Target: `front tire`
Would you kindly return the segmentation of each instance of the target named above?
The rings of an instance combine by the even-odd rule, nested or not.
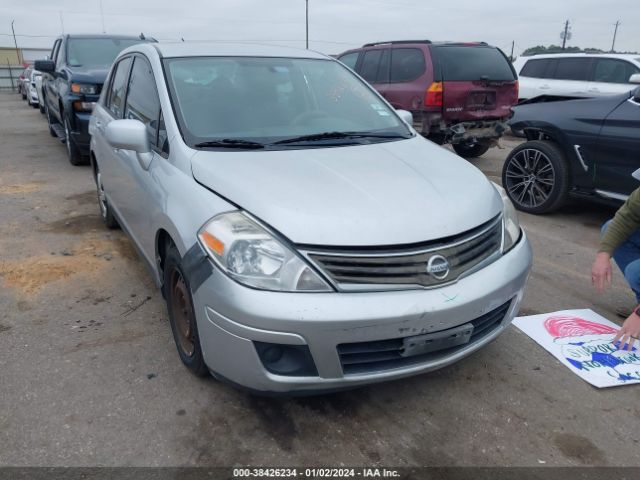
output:
[[[100,169],[96,169],[96,181],[98,202],[101,216],[102,220],[106,227],[110,229],[114,229],[119,226],[114,214],[107,200],[102,181],[102,176],[99,170]]]
[[[208,375],[209,371],[204,361],[198,332],[193,301],[188,279],[184,272],[182,265],[182,260],[175,246],[171,246],[166,255],[164,263],[163,275],[164,279],[163,286],[173,336],[181,361],[194,375],[201,377]]]
[[[487,152],[490,147],[489,142],[483,141],[478,141],[472,144],[466,143],[461,143],[453,144],[453,148],[456,153],[461,156],[467,158],[476,158],[482,155]]]
[[[536,140],[523,143],[514,149],[508,156],[503,166],[502,173],[502,183],[509,197],[517,209],[528,213],[537,214],[549,213],[561,207],[567,201],[569,188],[569,166],[564,154],[557,144],[549,141]]]
[[[81,154],[71,135],[71,128],[69,120],[67,117],[64,117],[64,121],[65,141],[69,161],[72,165],[76,166],[83,165],[87,163]]]
[[[53,137],[57,138],[57,135],[55,131],[52,126],[53,124],[58,122],[54,122],[51,116],[50,110],[48,106],[45,101],[45,113],[47,120],[50,135]]]

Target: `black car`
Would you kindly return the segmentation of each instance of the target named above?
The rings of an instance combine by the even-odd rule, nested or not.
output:
[[[51,135],[56,136],[67,145],[67,150],[70,162],[75,165],[88,163],[89,144],[90,138],[88,131],[89,120],[93,107],[98,99],[107,74],[115,57],[125,48],[148,40],[142,36],[97,35],[63,35],[55,40],[49,60],[39,60],[35,62],[36,68],[43,73],[43,103]]]
[[[531,213],[545,213],[553,211],[563,205],[569,196],[591,199],[617,204],[623,202],[633,190],[640,186],[631,174],[640,167],[640,88],[626,94],[591,99],[523,105],[516,108],[516,113],[511,122],[512,128],[523,131],[528,141],[515,148],[506,159],[502,172],[502,183],[513,203],[520,210]]]

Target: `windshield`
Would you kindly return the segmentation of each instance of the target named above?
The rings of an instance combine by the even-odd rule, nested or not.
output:
[[[433,48],[437,61],[441,68],[442,80],[447,81],[471,81],[484,79],[498,81],[515,81],[515,76],[508,61],[498,48],[477,46],[441,46]]]
[[[348,69],[336,61],[327,60],[279,58],[227,57],[168,58],[165,63],[173,105],[185,141],[192,146],[223,139],[233,139],[236,144],[225,144],[243,147],[248,141],[266,145],[285,140],[281,148],[301,142],[315,142],[315,146],[324,146],[330,143],[345,143],[343,132],[351,133],[349,143],[382,141],[411,135],[409,129],[388,106]],[[372,134],[366,139],[362,133]]]
[[[108,68],[113,62],[118,54],[127,47],[143,42],[139,39],[86,38],[74,38],[68,40],[67,49],[67,61],[70,67],[101,67]]]

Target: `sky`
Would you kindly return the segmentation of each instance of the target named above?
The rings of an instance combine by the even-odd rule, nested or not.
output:
[[[637,0],[539,0],[535,2],[523,1],[467,0],[444,1],[422,0],[309,0],[309,28],[310,48],[329,54],[336,54],[372,41],[411,39],[462,41],[485,41],[502,49],[509,55],[513,40],[515,56],[533,45],[561,44],[560,34],[566,19],[570,21],[572,36],[567,45],[611,49],[615,21],[620,21],[616,43],[616,51],[640,51],[640,8]],[[276,44],[305,48],[305,0],[6,0],[0,0],[0,46],[12,46],[11,25],[12,19],[19,47],[50,48],[56,36],[62,33],[97,33],[138,34],[142,32],[161,41],[220,41]]]

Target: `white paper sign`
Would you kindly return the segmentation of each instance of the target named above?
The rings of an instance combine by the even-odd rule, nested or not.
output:
[[[620,327],[590,310],[568,310],[545,314],[514,318],[513,324],[543,347],[576,374],[598,388],[640,383],[640,352],[637,345],[630,351],[619,349],[612,341]]]

